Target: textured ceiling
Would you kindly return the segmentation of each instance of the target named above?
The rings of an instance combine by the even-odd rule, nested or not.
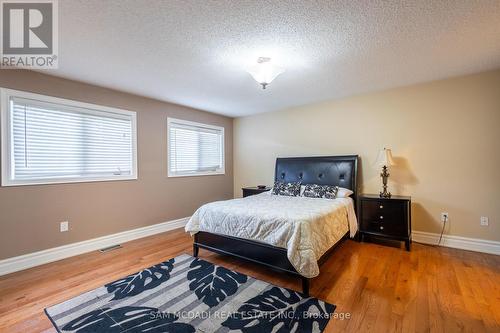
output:
[[[500,1],[445,1],[427,0],[405,1],[296,1],[113,0],[59,0],[60,27],[59,31],[60,69],[47,73],[198,108],[231,116],[240,116],[269,111],[372,91],[487,70],[500,67]],[[268,56],[287,69],[265,91],[243,69],[260,56]]]

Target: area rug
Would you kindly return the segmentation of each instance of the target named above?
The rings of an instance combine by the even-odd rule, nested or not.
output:
[[[312,297],[304,297],[302,294],[289,289],[281,288],[245,275],[188,255],[181,255],[61,303],[44,310],[59,332],[94,333],[113,333],[124,332],[133,333],[146,332],[150,333],[185,332],[322,332],[333,315],[335,306]]]

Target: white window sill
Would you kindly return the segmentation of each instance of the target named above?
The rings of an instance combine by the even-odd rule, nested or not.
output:
[[[84,178],[52,179],[28,180],[3,180],[1,187],[22,186],[42,185],[61,184],[84,183],[98,182],[117,181],[137,180],[138,179],[137,175],[133,175],[129,176],[106,177],[98,178]]]
[[[203,176],[221,175],[225,175],[225,171],[219,171],[217,172],[202,172],[198,173],[180,174],[172,174],[170,173],[168,174],[168,178],[190,177]]]

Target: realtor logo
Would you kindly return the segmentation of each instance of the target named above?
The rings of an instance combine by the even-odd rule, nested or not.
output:
[[[30,68],[53,69],[57,68],[58,63],[57,58],[58,45],[57,32],[58,19],[57,14],[57,0],[37,0],[33,1],[25,0],[0,0],[1,33],[1,69],[18,68]]]

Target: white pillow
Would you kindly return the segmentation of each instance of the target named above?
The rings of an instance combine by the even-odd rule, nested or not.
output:
[[[346,198],[352,195],[354,192],[350,190],[345,188],[339,187],[338,189],[337,196],[335,197],[340,198]]]

